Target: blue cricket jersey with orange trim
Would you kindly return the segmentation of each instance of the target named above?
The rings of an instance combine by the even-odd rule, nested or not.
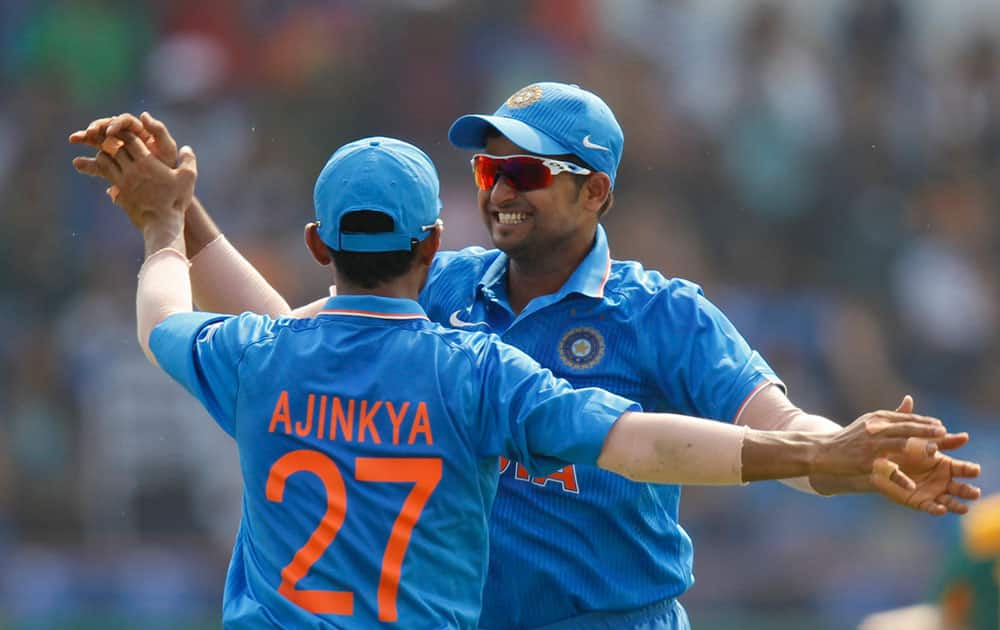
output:
[[[778,379],[760,355],[753,351],[727,318],[705,298],[697,285],[643,269],[639,263],[611,261],[604,229],[598,225],[594,248],[558,293],[537,298],[515,317],[506,296],[507,256],[497,250],[474,248],[438,254],[420,300],[432,319],[455,328],[495,333],[577,387],[596,386],[639,402],[646,411],[673,412],[731,421],[754,390]],[[693,582],[691,541],[678,521],[679,486],[635,483],[592,466],[571,466],[544,477],[534,476],[516,461],[501,460],[502,476],[490,523],[490,565],[480,625],[487,629],[532,628],[568,620],[597,611],[633,611],[682,594]]]
[[[244,483],[243,514],[224,590],[223,621],[227,628],[370,628],[382,622],[401,628],[476,627],[487,566],[487,518],[496,492],[500,454],[523,462],[541,476],[574,461],[595,463],[612,423],[635,403],[596,389],[575,390],[526,355],[491,336],[448,330],[430,322],[416,301],[365,296],[338,296],[328,301],[326,310],[313,319],[273,319],[260,315],[175,314],[152,332],[150,345],[159,364],[204,404],[221,427],[237,441]]]

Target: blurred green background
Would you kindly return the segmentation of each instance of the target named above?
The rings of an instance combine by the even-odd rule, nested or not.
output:
[[[240,480],[235,448],[192,399],[145,361],[135,341],[133,299],[142,242],[103,195],[104,185],[74,173],[66,136],[98,116],[149,110],[199,153],[199,194],[228,235],[295,305],[323,294],[327,279],[301,246],[301,225],[311,218],[312,182],[334,147],[374,133],[406,138],[426,149],[441,170],[447,247],[487,243],[475,206],[467,154],[448,145],[446,129],[459,114],[491,111],[516,89],[537,79],[577,83],[602,95],[616,113],[627,138],[613,209],[605,219],[615,256],[699,282],[783,377],[796,404],[846,423],[867,410],[894,406],[905,392],[914,393],[918,411],[940,416],[975,439],[961,454],[984,463],[984,490],[999,490],[1000,326],[1000,4],[993,1],[813,0],[566,0],[489,2],[448,0],[243,1],[1,0],[0,5],[0,321],[7,331],[0,344],[0,600],[0,626],[18,628],[193,628],[218,626],[224,573],[240,512]],[[848,628],[869,613],[933,598],[941,566],[957,542],[957,518],[931,519],[868,497],[816,498],[771,483],[736,489],[686,489],[680,517],[695,541],[696,586],[683,598],[696,628]]]

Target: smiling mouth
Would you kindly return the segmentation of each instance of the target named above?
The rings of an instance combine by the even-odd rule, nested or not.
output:
[[[501,225],[516,225],[525,222],[529,218],[529,214],[522,212],[504,212],[494,212],[493,215],[497,223]]]

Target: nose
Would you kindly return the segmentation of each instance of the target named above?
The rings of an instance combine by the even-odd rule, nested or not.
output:
[[[492,204],[499,206],[503,205],[516,197],[517,191],[510,183],[509,179],[504,175],[499,175],[497,180],[490,193],[490,200]]]

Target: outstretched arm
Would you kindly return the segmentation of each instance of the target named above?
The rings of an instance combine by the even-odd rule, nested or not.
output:
[[[671,414],[626,413],[617,421],[604,442],[598,465],[634,480],[651,482],[719,485],[820,474],[841,477],[869,476],[873,484],[897,486],[899,494],[910,494],[921,490],[888,456],[905,454],[926,456],[937,452],[936,442],[948,434],[938,419],[894,411],[877,411],[863,416],[835,433],[818,433],[783,431],[762,431]],[[977,472],[978,465],[970,464]]]

